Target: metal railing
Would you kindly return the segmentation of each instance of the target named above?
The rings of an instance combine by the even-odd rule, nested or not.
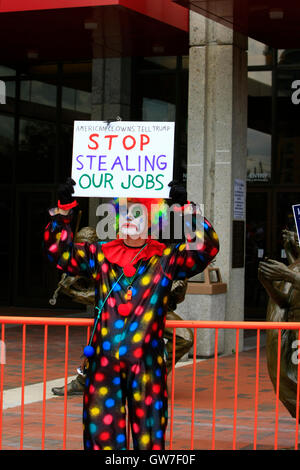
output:
[[[234,357],[234,379],[233,388],[234,392],[233,409],[233,427],[232,450],[237,449],[237,430],[239,362],[240,355],[239,346],[240,330],[256,330],[256,347],[254,413],[253,449],[257,449],[258,415],[260,368],[261,330],[278,330],[277,357],[277,378],[275,394],[275,415],[274,450],[278,449],[280,372],[281,358],[281,331],[286,330],[296,330],[300,339],[300,324],[295,322],[263,322],[197,321],[166,321],[166,328],[173,328],[173,352],[176,347],[176,328],[191,328],[194,333],[194,339],[192,369],[192,390],[190,432],[190,450],[194,450],[195,430],[196,391],[196,375],[197,367],[201,368],[201,362],[197,363],[197,333],[202,329],[215,329],[214,342],[212,402],[212,420],[211,449],[216,450],[216,401],[218,389],[218,365],[220,358],[218,351],[219,330],[235,330],[236,334]],[[69,341],[69,328],[75,326],[87,327],[87,342],[90,334],[90,329],[93,324],[93,319],[28,317],[19,317],[1,316],[0,320],[1,330],[1,344],[0,359],[3,355],[3,348],[5,343],[6,325],[22,325],[22,333],[21,388],[20,421],[20,450],[23,450],[24,428],[24,413],[25,405],[24,400],[26,353],[26,337],[27,327],[31,325],[40,325],[44,327],[43,342],[43,391],[41,424],[42,428],[41,441],[41,449],[45,450],[46,400],[48,332],[48,326],[60,326],[65,328],[64,386],[66,390],[68,381]],[[172,359],[171,386],[169,396],[170,415],[169,426],[169,449],[172,450],[175,435],[174,424],[175,389],[175,352]],[[0,450],[2,448],[3,396],[4,391],[5,365],[1,359],[0,364]],[[300,368],[298,360],[297,373],[297,388],[294,448],[298,450],[299,412],[299,388]],[[66,449],[67,429],[67,393],[65,393],[63,404],[64,409],[63,430],[63,449]],[[201,409],[201,403],[197,403],[197,407]],[[127,431],[129,435],[129,425]]]

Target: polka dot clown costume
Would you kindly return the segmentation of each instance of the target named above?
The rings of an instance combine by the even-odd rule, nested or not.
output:
[[[96,300],[94,329],[91,336],[89,348],[84,350],[88,360],[83,409],[84,441],[84,450],[126,450],[126,401],[128,409],[134,450],[164,450],[168,408],[167,381],[163,335],[169,295],[173,280],[188,278],[204,270],[218,252],[218,238],[212,226],[205,218],[201,217],[202,228],[196,231],[196,249],[190,250],[188,240],[169,246],[150,238],[143,240],[143,244],[137,247],[127,246],[126,240],[120,239],[104,243],[74,243],[70,224],[73,213],[68,211],[76,205],[76,201],[70,202],[73,186],[72,180],[65,187],[64,195],[69,194],[52,213],[52,220],[45,229],[44,240],[49,259],[56,263],[58,269],[73,275],[84,275],[94,279]],[[176,202],[177,187],[172,187],[170,194],[172,200]],[[185,197],[178,200],[181,204],[187,201]]]

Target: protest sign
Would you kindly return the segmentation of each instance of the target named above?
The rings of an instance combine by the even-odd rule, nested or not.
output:
[[[135,122],[117,121],[109,123],[100,121],[74,121],[74,129],[72,171],[72,177],[76,183],[74,195],[80,197],[132,197],[155,198],[168,198],[170,189],[168,185],[173,178],[174,122]]]

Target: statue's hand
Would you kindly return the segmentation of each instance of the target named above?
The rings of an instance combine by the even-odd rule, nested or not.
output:
[[[262,262],[260,262],[258,268],[258,279],[263,285],[270,284],[271,282],[265,275],[261,265]]]
[[[285,243],[292,242],[290,243],[295,243],[295,232],[284,229],[283,231],[282,229],[282,234],[283,242]]]
[[[293,273],[285,264],[277,261],[269,259],[268,261],[263,261],[259,263],[260,271],[263,276],[267,279],[271,281],[278,281],[283,280],[288,282],[292,282],[294,278]]]
[[[299,243],[297,233],[293,231],[288,231],[287,229],[283,229],[285,230],[282,230],[282,234],[283,242],[284,246],[288,245],[289,243],[294,246],[299,247]]]

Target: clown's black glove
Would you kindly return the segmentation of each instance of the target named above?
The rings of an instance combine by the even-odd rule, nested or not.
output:
[[[172,204],[178,204],[181,206],[183,206],[188,203],[187,198],[187,192],[183,185],[179,183],[176,181],[171,181],[168,186],[171,188],[169,196],[172,200]]]
[[[74,187],[72,186],[76,185],[75,181],[72,178],[68,177],[66,183],[59,185],[58,190],[58,207],[65,210],[68,210],[76,206],[77,206],[77,202],[72,195],[74,192]]]

